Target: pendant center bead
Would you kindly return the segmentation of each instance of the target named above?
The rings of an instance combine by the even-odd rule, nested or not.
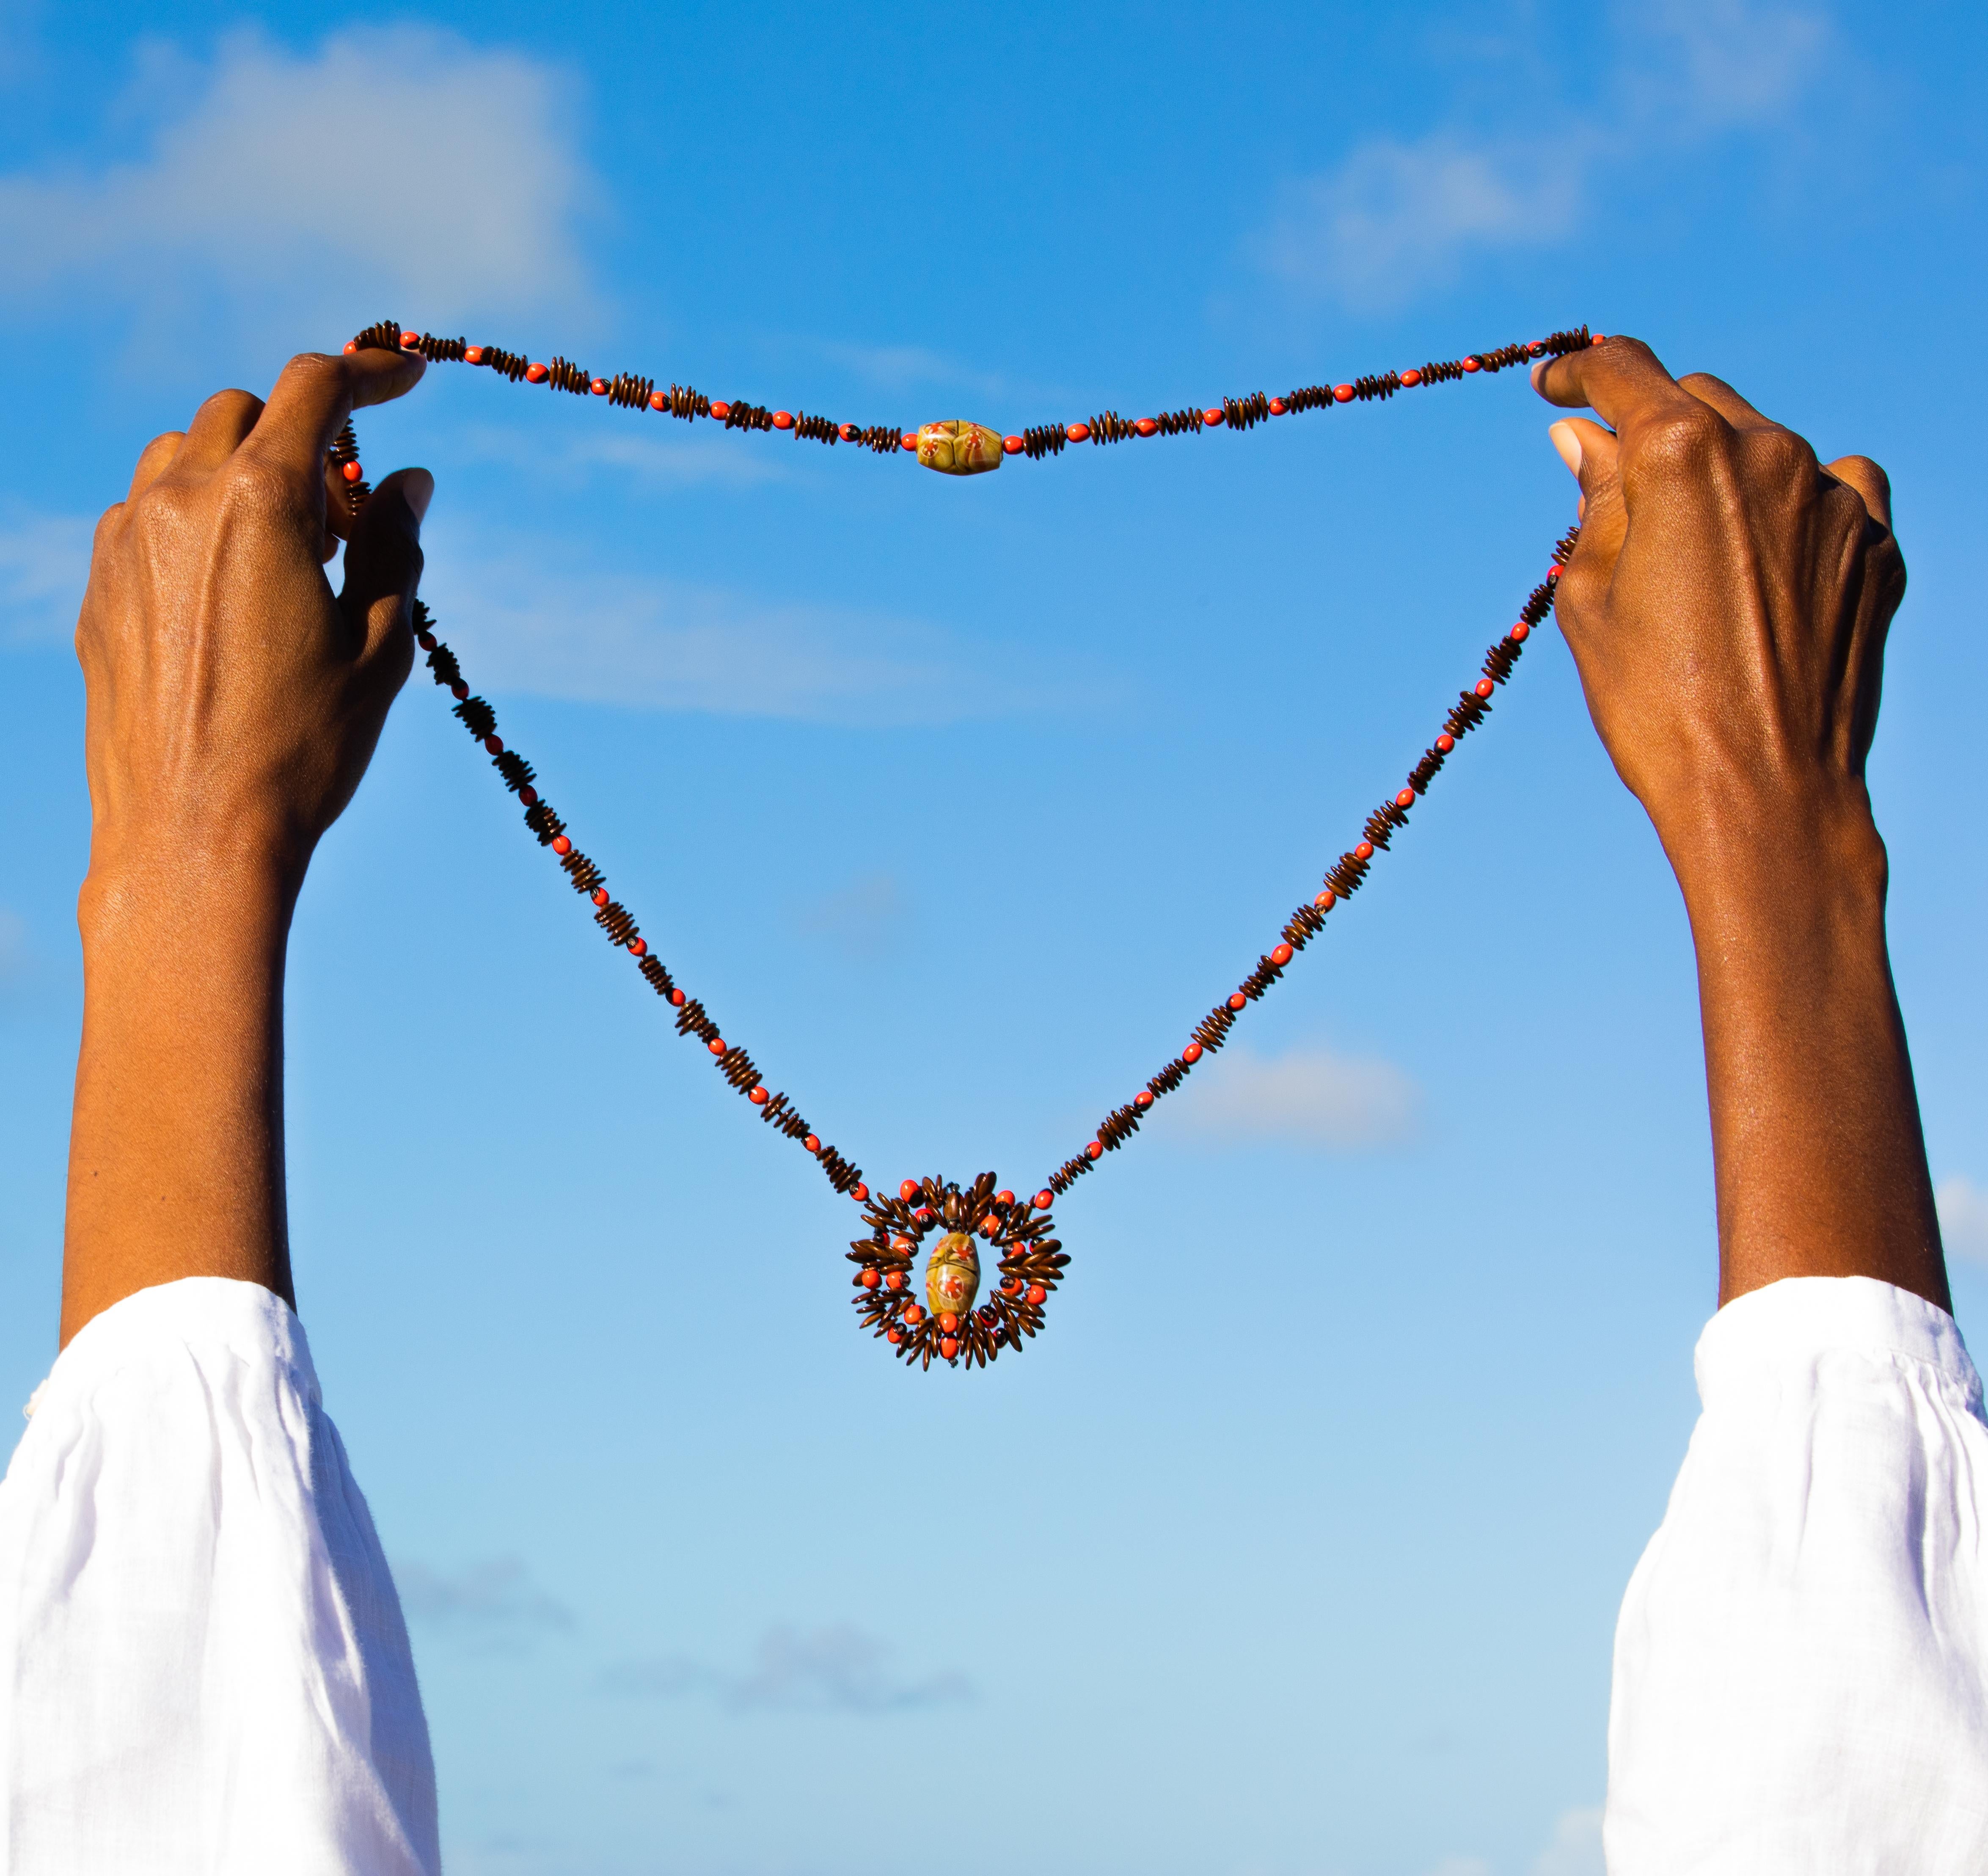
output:
[[[962,1316],[972,1309],[979,1293],[981,1272],[979,1254],[970,1235],[955,1230],[941,1238],[930,1254],[926,1272],[927,1297],[934,1314]]]

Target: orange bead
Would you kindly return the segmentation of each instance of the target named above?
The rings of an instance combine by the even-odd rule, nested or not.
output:
[[[1227,1001],[1227,1006],[1232,1012],[1239,1012],[1244,1008],[1248,1000],[1245,994],[1239,990],[1230,995]]]
[[[1281,415],[1287,413],[1288,407],[1281,397],[1273,397],[1270,401],[1269,408],[1272,415]]]
[[[469,346],[465,347],[464,360],[474,365],[481,365],[483,360],[484,353],[482,347],[477,346]]]
[[[721,1039],[713,1038],[708,1044],[709,1052],[715,1057],[722,1057],[727,1053],[728,1045]]]
[[[596,889],[591,895],[592,901],[597,907],[604,907],[608,902],[610,895],[604,886]]]
[[[1011,1207],[1015,1202],[1016,1195],[1012,1191],[1005,1188],[995,1194],[995,1203],[999,1207]]]
[[[793,428],[794,419],[791,413],[782,410],[775,411],[773,416],[773,424],[775,428],[783,431]]]
[[[904,1339],[902,1331],[894,1326],[886,1332],[886,1341],[893,1345],[901,1345]]]
[[[1203,1052],[1202,1046],[1198,1043],[1192,1042],[1183,1050],[1181,1059],[1190,1066],[1198,1062],[1202,1057]]]
[[[709,406],[709,414],[712,418],[722,421],[729,417],[730,408],[729,404],[723,401],[713,401]]]
[[[1474,687],[1475,695],[1482,699],[1489,699],[1492,695],[1495,688],[1493,681],[1489,677],[1479,679]]]
[[[1050,1190],[1046,1188],[1036,1194],[1033,1202],[1034,1210],[1046,1212],[1049,1210],[1053,1202],[1054,1195]]]
[[[363,478],[363,472],[361,465],[356,460],[342,465],[340,474],[348,483],[356,483]]]
[[[1411,368],[1399,374],[1401,383],[1405,387],[1414,387],[1423,382],[1422,375],[1418,370]]]
[[[1556,581],[1560,577],[1563,570],[1557,563],[1548,568],[1545,577],[1548,582]]]
[[[1524,620],[1519,620],[1515,624],[1507,636],[1515,643],[1523,643],[1530,636],[1531,628]]]
[[[1333,393],[1335,401],[1343,403],[1352,401],[1355,394],[1354,387],[1351,384],[1341,384],[1334,387]]]
[[[818,1137],[810,1133],[804,1137],[803,1143],[805,1150],[813,1154],[818,1154],[821,1148],[821,1143]]]
[[[904,1321],[915,1327],[923,1321],[925,1312],[922,1306],[913,1303],[907,1306],[903,1313]]]
[[[870,1191],[866,1184],[860,1182],[852,1188],[850,1195],[854,1201],[860,1204],[867,1202],[870,1196]]]
[[[527,382],[536,384],[546,381],[549,375],[549,368],[542,363],[534,362],[528,366],[525,376]]]
[[[685,993],[680,988],[672,989],[669,993],[668,1000],[672,1007],[681,1009],[684,1006],[687,1000]]]
[[[1149,1090],[1141,1089],[1134,1096],[1134,1107],[1141,1111],[1151,1107],[1155,1097]]]
[[[1100,1159],[1104,1149],[1100,1141],[1094,1140],[1084,1148],[1086,1156],[1094,1161]]]
[[[589,388],[592,394],[603,397],[607,396],[609,387],[607,380],[597,377],[591,380]]]
[[[658,391],[651,393],[648,400],[649,407],[659,413],[667,412],[669,408],[669,398],[666,394]]]
[[[402,330],[399,336],[399,343],[403,350],[413,350],[418,346],[421,336],[418,331],[410,330]]]
[[[358,349],[357,340],[351,340],[346,343],[343,349],[344,355],[355,355]]]
[[[1412,788],[1405,787],[1398,793],[1395,799],[1397,807],[1405,810],[1413,805],[1415,797]]]
[[[864,1270],[859,1279],[863,1287],[873,1290],[880,1286],[882,1282],[881,1273],[874,1268]]]
[[[956,1357],[959,1345],[956,1338],[950,1334],[941,1337],[939,1346],[941,1354],[946,1360],[952,1361]]]
[[[648,949],[645,939],[637,935],[629,941],[627,947],[632,955],[638,958],[646,955]],[[766,1097],[764,1090],[755,1090],[752,1097],[756,1101],[763,1101]]]
[[[1140,437],[1149,437],[1157,433],[1158,428],[1157,421],[1149,417],[1142,417],[1135,421],[1134,428]]]
[[[1273,964],[1280,967],[1289,964],[1293,955],[1292,947],[1286,943],[1280,942],[1269,954]]]
[[[1453,751],[1456,745],[1455,739],[1447,732],[1439,734],[1435,741],[1435,747],[1441,752],[1446,754]]]
[[[1019,1293],[1022,1285],[1020,1278],[1010,1276],[1002,1280],[999,1287],[1002,1293],[1012,1296]]]
[[[894,1290],[901,1290],[904,1287],[908,1279],[905,1272],[900,1270],[895,1270],[890,1273],[884,1280],[887,1286]]]
[[[901,1200],[908,1202],[918,1195],[921,1189],[919,1181],[908,1178],[901,1182],[899,1194]]]
[[[942,1330],[948,1333],[956,1330],[958,1326],[958,1315],[952,1312],[945,1312],[939,1317],[939,1325]]]
[[[1026,1300],[1030,1305],[1040,1306],[1046,1300],[1047,1292],[1044,1286],[1038,1283],[1030,1285],[1026,1292]]]
[[[1599,346],[1604,342],[1605,335],[1598,333],[1591,335],[1590,346]]]
[[[554,837],[552,844],[553,850],[557,854],[563,857],[572,850],[572,843],[569,837],[563,834]]]
[[[1337,896],[1330,888],[1326,888],[1316,895],[1314,903],[1315,908],[1322,911],[1329,910],[1336,901]]]
[[[918,447],[916,432],[906,432],[900,435],[900,448],[907,452],[915,453]]]
[[[1019,436],[1009,435],[1003,437],[1002,445],[1004,454],[1012,455],[1022,453],[1025,447],[1024,439]]]
[[[1089,426],[1081,421],[1068,425],[1065,434],[1070,442],[1080,443],[1089,439],[1090,434]]]
[[[504,745],[499,738],[493,734],[484,739],[484,745],[487,752],[494,756],[500,755],[503,752]]]
[[[837,433],[842,441],[853,441],[860,433],[858,427],[853,423],[844,422],[838,426]]]
[[[1226,422],[1226,414],[1221,408],[1215,407],[1205,408],[1202,414],[1203,424],[1206,427],[1219,427]]]
[[[1465,357],[1462,363],[1462,369],[1467,373],[1476,373],[1481,370],[1481,362],[1474,356]]]
[[[749,1099],[754,1105],[764,1105],[769,1098],[769,1092],[763,1085],[759,1085],[752,1089],[749,1094]]]

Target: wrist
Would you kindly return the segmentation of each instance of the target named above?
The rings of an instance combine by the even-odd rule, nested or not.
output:
[[[304,868],[286,861],[266,842],[105,838],[93,837],[90,867],[78,896],[78,921],[86,955],[122,948],[127,942],[164,943],[210,953],[235,950],[282,952]]]
[[[1862,782],[1854,780],[1706,788],[1652,809],[1651,815],[1696,926],[1730,914],[1765,917],[1778,923],[1798,907],[1831,905],[1848,915],[1874,912],[1881,924],[1888,881],[1888,860]]]

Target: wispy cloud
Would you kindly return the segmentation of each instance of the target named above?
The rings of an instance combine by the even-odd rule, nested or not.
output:
[[[210,62],[195,62],[154,45],[149,65],[170,64],[172,82],[147,88],[178,100],[136,161],[0,174],[0,296],[42,306],[52,287],[77,282],[176,323],[205,312],[213,293],[323,326],[325,341],[383,309],[437,326],[463,316],[585,305],[591,296],[587,269],[573,233],[598,194],[571,134],[566,75],[522,53],[480,49],[453,35],[420,26],[343,31],[300,56],[250,31],[224,39]]]
[[[1972,1262],[1988,1264],[1988,1192],[1964,1177],[1956,1175],[1939,1181],[1935,1194],[1943,1241],[1948,1254]]]
[[[574,1626],[574,1617],[568,1608],[535,1584],[524,1563],[513,1557],[474,1563],[453,1573],[438,1571],[421,1563],[402,1560],[392,1567],[404,1611],[411,1621],[462,1638],[486,1649],[511,1650],[545,1634],[569,1632]]]
[[[1533,1864],[1531,1876],[1605,1876],[1602,1844],[1603,1807],[1598,1806],[1567,1810],[1557,1820],[1550,1842]]]
[[[1023,647],[973,641],[920,620],[833,605],[776,602],[666,577],[573,569],[560,556],[495,546],[485,537],[431,530],[424,590],[476,683],[494,689],[635,707],[884,726],[987,718],[1040,710],[1091,706],[1112,693],[1113,681],[1101,667],[1089,672],[1066,655],[1055,663]]]
[[[497,425],[467,425],[451,447],[451,453],[468,461],[514,465],[529,461],[534,485],[582,485],[606,474],[627,483],[667,487],[699,485],[752,486],[786,478],[789,454],[768,438],[729,436],[717,425],[645,419],[617,411],[608,414],[611,428],[591,426],[556,440]]]
[[[1251,244],[1259,265],[1300,289],[1366,313],[1392,309],[1450,282],[1481,255],[1544,250],[1563,245],[1582,228],[1598,181],[1620,166],[1734,131],[1766,127],[1785,117],[1814,83],[1831,49],[1827,20],[1813,10],[1734,0],[1660,0],[1618,13],[1615,63],[1595,86],[1600,105],[1543,113],[1543,127],[1528,134],[1486,133],[1461,120],[1437,125],[1422,136],[1365,137],[1330,168],[1288,181]]]
[[[994,395],[1005,388],[1005,381],[997,375],[976,371],[926,347],[904,345],[865,345],[829,340],[810,341],[810,348],[848,372],[851,376],[882,392],[906,392],[927,386],[959,388]]]
[[[0,511],[0,643],[46,644],[66,642],[73,631],[87,579],[93,522],[82,516],[39,514],[15,509]]]
[[[828,937],[853,958],[871,960],[884,954],[905,930],[911,911],[898,880],[889,872],[868,873],[803,908],[795,922],[801,933]]]
[[[1259,1056],[1244,1045],[1232,1043],[1168,1107],[1177,1124],[1192,1134],[1226,1141],[1284,1141],[1347,1153],[1401,1144],[1414,1136],[1420,1111],[1421,1093],[1412,1079],[1395,1065],[1378,1058],[1342,1056],[1324,1047],[1297,1048],[1273,1058]]]
[[[607,1671],[602,1680],[603,1690],[620,1695],[663,1698],[704,1696],[732,1711],[828,1711],[878,1715],[962,1702],[972,1698],[972,1685],[962,1674],[952,1669],[908,1678],[891,1669],[889,1646],[854,1625],[844,1624],[803,1631],[776,1625],[762,1637],[749,1665],[730,1671],[684,1655],[624,1663]]]

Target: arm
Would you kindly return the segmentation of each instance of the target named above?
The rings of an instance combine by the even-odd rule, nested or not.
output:
[[[1884,928],[1886,863],[1865,784],[1865,764],[1877,718],[1886,632],[1905,584],[1882,470],[1856,456],[1821,466],[1804,440],[1763,417],[1716,377],[1674,379],[1640,342],[1612,337],[1598,347],[1535,367],[1535,383],[1550,402],[1594,409],[1610,427],[1577,418],[1552,427],[1581,488],[1582,534],[1560,583],[1557,612],[1598,730],[1619,773],[1648,811],[1684,892],[1699,967],[1717,1192],[1723,1303],[1787,1276],[1858,1275],[1877,1278],[1951,1308],[1904,1029],[1891,979]]]
[[[420,359],[372,351],[292,360],[268,401],[225,391],[204,404],[188,432],[158,437],[140,456],[129,496],[100,523],[76,642],[88,694],[85,755],[93,813],[90,864],[78,905],[85,963],[85,1010],[71,1141],[61,1330],[64,1345],[90,1318],[137,1290],[201,1274],[248,1279],[295,1303],[287,1245],[282,1135],[282,989],[288,925],[315,843],[352,796],[412,657],[409,610],[421,567],[418,527],[433,485],[421,470],[387,478],[350,532],[343,592],[334,595],[322,568],[345,528],[343,495],[328,499],[325,449],[352,409],[401,395],[421,377]]]

